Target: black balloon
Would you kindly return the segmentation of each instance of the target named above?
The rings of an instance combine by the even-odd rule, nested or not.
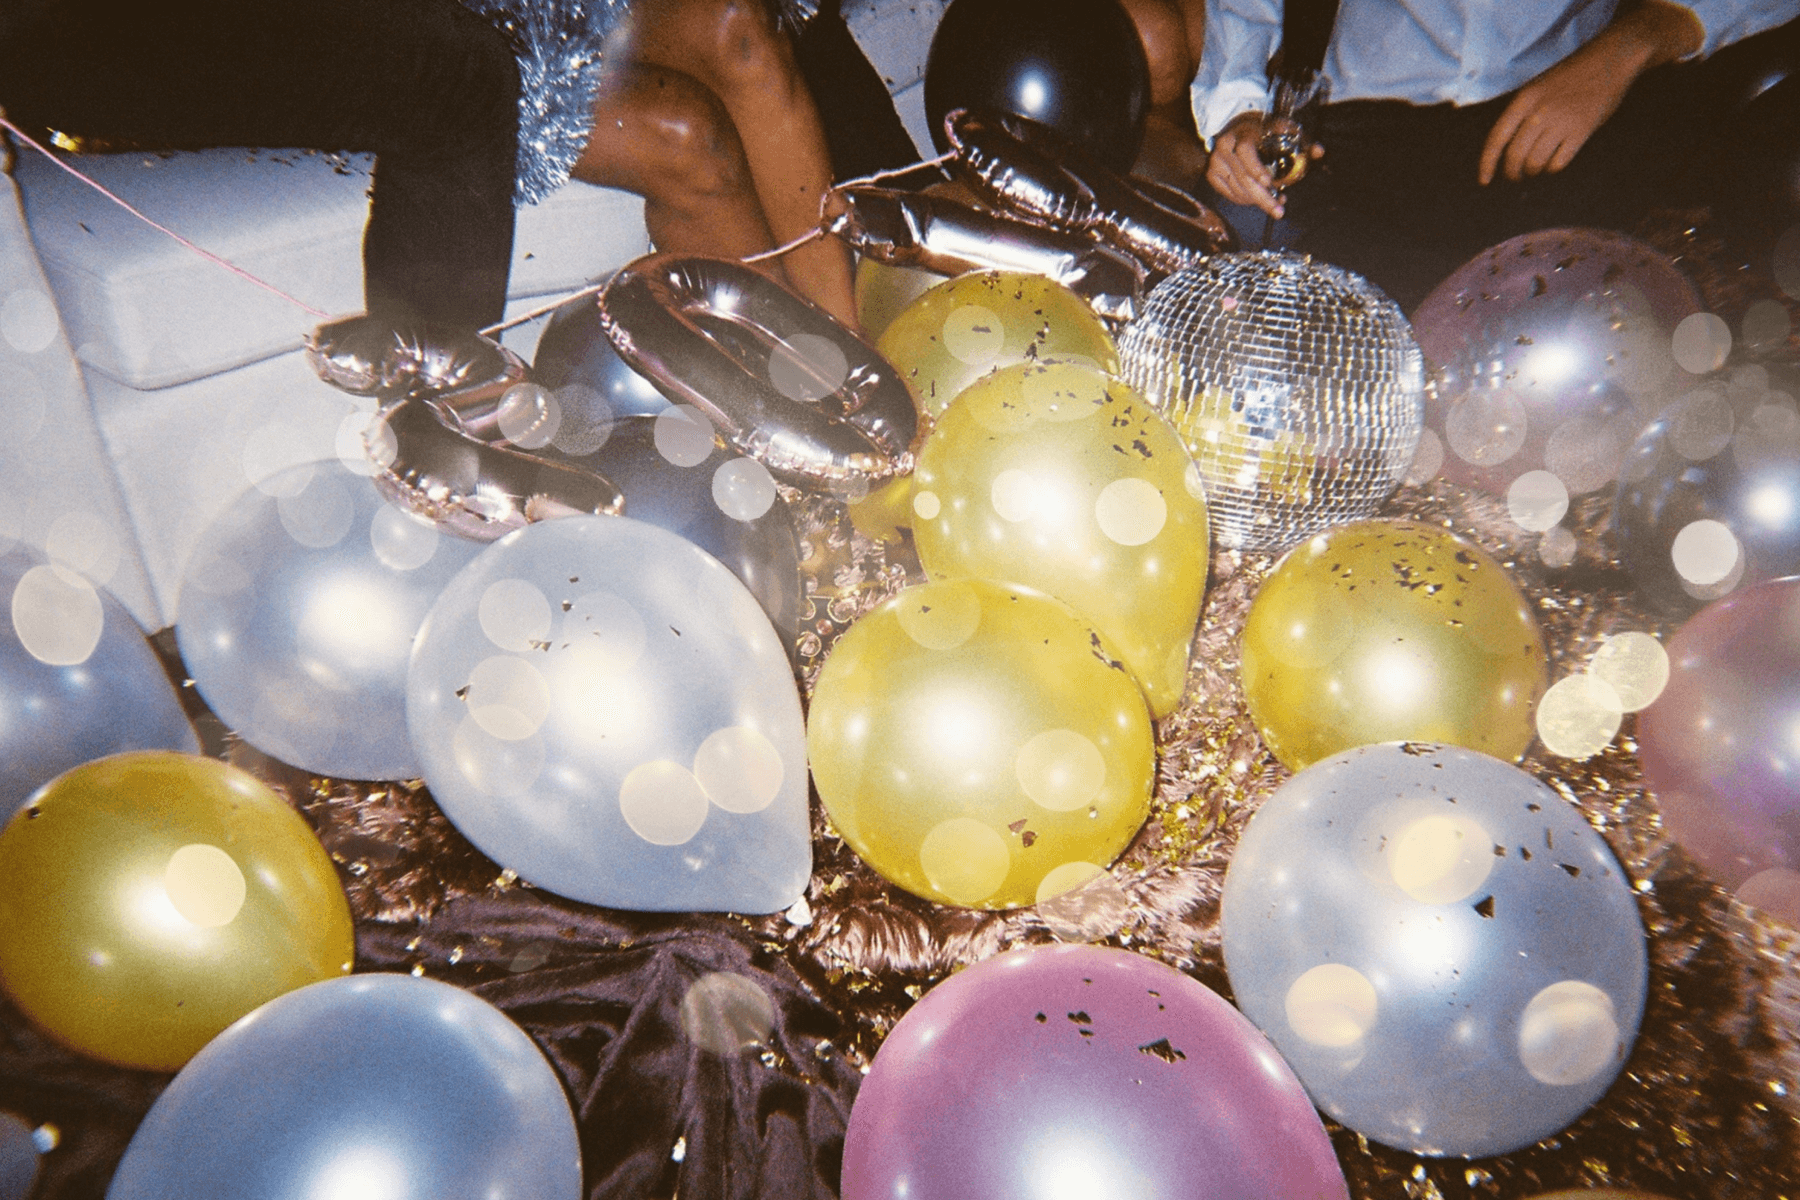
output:
[[[1668,614],[1685,615],[1718,598],[1763,580],[1800,573],[1800,413],[1788,392],[1768,389],[1753,366],[1726,387],[1706,386],[1682,398],[1640,434],[1623,464],[1613,512],[1613,529],[1623,562],[1645,599]]]
[[[648,380],[621,360],[602,326],[597,296],[584,296],[561,306],[553,313],[537,345],[532,366],[532,380],[555,393],[565,412],[571,407],[594,410],[595,419],[604,420],[636,414],[653,414],[669,407],[671,402]]]
[[[1141,145],[1149,98],[1148,64],[1135,25],[1117,0],[954,0],[945,13],[931,44],[925,79],[925,105],[934,141],[941,153],[949,147],[942,121],[948,113],[961,107],[1016,114],[1049,126],[1103,164],[1122,173],[1128,172]]]

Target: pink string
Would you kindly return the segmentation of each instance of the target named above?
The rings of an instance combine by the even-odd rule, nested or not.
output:
[[[96,190],[145,223],[172,238],[187,248],[249,282],[278,296],[317,318],[328,318],[331,314],[307,304],[217,255],[200,247],[181,235],[154,220],[95,180],[75,169],[27,134],[1,114],[0,125],[27,145],[41,153],[64,171]]]

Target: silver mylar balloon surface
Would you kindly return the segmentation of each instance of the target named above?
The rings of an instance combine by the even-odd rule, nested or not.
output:
[[[1311,766],[1280,787],[1250,822],[1228,869],[1221,914],[1226,969],[1239,1007],[1272,1039],[1323,1112],[1375,1141],[1423,1154],[1488,1156],[1525,1147],[1564,1128],[1603,1094],[1625,1062],[1643,1013],[1647,975],[1645,937],[1630,884],[1609,849],[1579,811],[1522,770],[1474,751],[1439,745],[1388,743],[1359,747]]]
[[[780,640],[751,593],[718,561],[676,534],[624,517],[568,517],[529,526],[496,542],[448,585],[421,628],[409,676],[406,716],[428,786],[451,821],[481,850],[534,885],[590,904],[651,911],[779,912],[800,897],[811,871],[805,735],[797,687]]]
[[[99,758],[132,750],[165,749],[197,754],[200,745],[169,679],[139,626],[117,600],[76,573],[19,550],[0,555],[0,825],[38,788],[68,770]]]
[[[384,500],[374,484],[335,461],[294,466],[244,493],[203,533],[183,580],[176,631],[182,658],[210,709],[247,741],[272,757],[307,770],[349,779],[387,780],[416,777],[420,771],[406,729],[403,703],[413,636],[442,587],[482,549],[482,544],[456,537]]]
[[[1166,414],[1184,439],[1201,472],[1218,544],[1244,550],[1281,550],[1328,526],[1370,515],[1402,478],[1415,453],[1424,422],[1423,362],[1401,309],[1365,279],[1339,268],[1286,252],[1267,252],[1212,255],[1170,276],[1151,290],[1142,316],[1127,328],[1119,343],[1124,379]]]
[[[472,994],[444,983],[408,975],[363,975],[325,981],[279,996],[228,1028],[191,1060],[156,1101],[133,1138],[107,1192],[108,1200],[314,1200],[324,1197],[394,1200],[574,1200],[581,1196],[581,1164],[574,1120],[559,1078],[530,1038],[502,1012]]]

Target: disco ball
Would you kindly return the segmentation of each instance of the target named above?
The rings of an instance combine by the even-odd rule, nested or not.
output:
[[[1217,254],[1166,279],[1149,294],[1143,316],[1128,327],[1119,345],[1126,380],[1163,411],[1182,436],[1200,471],[1219,546],[1245,550],[1280,550],[1334,524],[1369,516],[1408,470],[1423,427],[1423,371],[1421,355],[1400,308],[1364,278],[1288,252]]]
[[[1683,319],[1701,310],[1698,294],[1676,265],[1653,247],[1622,234],[1579,228],[1548,230],[1519,236],[1480,253],[1442,282],[1414,312],[1414,329],[1432,377],[1419,475],[1428,477],[1439,468],[1449,480],[1508,499],[1514,518],[1528,530],[1554,525],[1568,499],[1612,484],[1632,442],[1660,409],[1676,367],[1671,338]],[[1551,499],[1531,502],[1547,489]]]

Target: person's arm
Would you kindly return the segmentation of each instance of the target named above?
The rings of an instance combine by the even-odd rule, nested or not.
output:
[[[1488,134],[1479,167],[1479,183],[1489,184],[1498,173],[1511,180],[1565,169],[1592,135],[1616,112],[1635,80],[1654,67],[1699,53],[1707,42],[1707,30],[1693,9],[1667,0],[1631,0],[1594,39],[1520,89]]]
[[[1206,178],[1222,198],[1233,203],[1257,207],[1277,218],[1284,209],[1273,190],[1273,178],[1256,153],[1267,96],[1267,65],[1281,38],[1282,0],[1219,0],[1208,8],[1202,56],[1192,95],[1197,128],[1211,149]]]

